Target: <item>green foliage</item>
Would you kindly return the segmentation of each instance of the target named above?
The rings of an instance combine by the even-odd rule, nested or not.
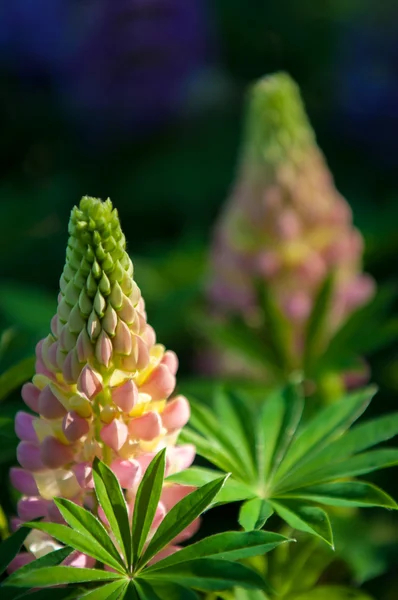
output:
[[[222,533],[204,539],[154,563],[153,558],[171,543],[173,539],[214,502],[228,476],[223,476],[202,486],[175,505],[166,516],[148,544],[148,536],[163,486],[165,465],[165,450],[154,457],[139,486],[131,527],[125,501],[117,479],[110,469],[98,459],[94,464],[95,491],[99,505],[104,512],[110,526],[110,534],[96,516],[66,499],[57,499],[56,504],[67,525],[44,522],[33,522],[20,529],[0,547],[0,560],[4,569],[18,552],[30,528],[38,529],[57,539],[66,546],[17,570],[5,580],[0,589],[12,599],[20,596],[11,594],[15,588],[49,587],[60,584],[66,584],[81,597],[99,600],[103,598],[137,598],[141,599],[194,598],[195,594],[191,590],[222,590],[239,586],[250,589],[268,589],[266,582],[257,572],[235,561],[267,552],[289,540],[282,535],[260,531]],[[78,568],[60,564],[73,549],[84,553],[111,570]],[[83,594],[80,584],[103,584]]]
[[[350,427],[361,415],[369,404],[375,390],[370,388],[346,395],[341,401],[321,410],[307,422],[303,422],[302,415],[304,405],[299,383],[293,382],[269,397],[261,409],[256,410],[239,395],[219,392],[214,401],[215,415],[210,409],[192,402],[191,428],[185,429],[182,434],[183,441],[196,444],[198,453],[220,470],[218,472],[198,466],[172,476],[170,480],[191,485],[199,485],[217,478],[224,472],[231,472],[231,476],[216,499],[218,503],[245,500],[241,508],[239,520],[244,528],[261,527],[273,512],[277,513],[291,528],[314,534],[333,547],[333,536],[329,516],[319,505],[334,507],[357,506],[371,506],[397,509],[397,504],[387,493],[370,483],[350,478],[398,464],[398,450],[394,448],[368,450],[376,444],[391,438],[398,433],[398,421],[396,413]]]

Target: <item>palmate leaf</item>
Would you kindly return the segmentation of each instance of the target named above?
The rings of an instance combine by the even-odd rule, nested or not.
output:
[[[101,549],[102,554],[106,553],[106,564],[122,572],[125,570],[123,560],[110,538],[108,533],[103,525],[93,514],[67,499],[56,499],[55,502],[61,514],[70,527],[75,531],[88,538],[90,544],[97,549]]]
[[[209,506],[223,485],[228,476],[224,476],[203,486],[189,494],[175,505],[167,514],[159,526],[155,534],[138,563],[138,568],[144,565],[163,548],[167,546],[171,541],[191,523]]]
[[[39,568],[56,566],[60,564],[72,553],[73,549],[69,547],[65,547],[49,553],[42,557],[31,562],[21,567],[18,571],[19,574],[26,573]],[[0,586],[0,596],[2,600],[16,600],[25,596],[25,592],[20,592],[22,590],[9,587]],[[72,594],[61,594],[60,599],[61,600],[65,597],[69,598]],[[50,595],[47,600],[51,600]],[[48,590],[45,591],[48,595]],[[33,597],[36,598],[35,594]]]
[[[24,596],[25,592],[18,593],[18,588],[44,587],[41,594],[46,596],[45,589],[62,583],[73,587],[71,597],[88,598],[95,600],[109,599],[114,600],[166,599],[172,598],[193,599],[190,587],[209,590],[216,590],[237,585],[251,589],[259,586],[263,589],[267,585],[256,572],[233,561],[264,553],[289,540],[277,534],[262,532],[232,532],[216,535],[189,546],[149,567],[146,564],[213,503],[229,476],[224,474],[187,495],[168,512],[149,543],[147,539],[163,487],[165,464],[165,450],[155,456],[144,474],[136,497],[132,536],[127,518],[127,532],[121,530],[126,521],[121,489],[113,472],[98,460],[95,464],[95,489],[99,505],[103,508],[109,523],[117,523],[117,527],[110,527],[115,538],[115,544],[102,523],[85,509],[66,499],[56,499],[56,504],[68,525],[45,522],[28,523],[25,532],[21,529],[8,545],[13,548],[11,558],[17,553],[29,528],[36,528],[69,545],[23,567],[11,575],[5,582],[5,600],[13,600]],[[59,565],[75,549],[116,570],[115,572],[99,569],[84,569]],[[133,538],[132,552],[135,558],[133,564],[123,561],[126,540]],[[85,591],[80,589],[80,584],[93,583],[102,584]],[[166,597],[164,590],[168,590],[171,595]],[[73,594],[78,586],[78,596]]]
[[[93,536],[87,537],[74,529],[61,524],[42,522],[36,523],[26,523],[26,525],[44,532],[63,543],[69,545],[77,550],[86,554],[105,564],[107,564],[118,571],[123,573],[126,570],[96,541]]]
[[[246,415],[247,423],[256,425],[255,469],[257,474],[256,481],[238,465],[231,469],[231,476],[217,502],[246,500],[241,509],[240,522],[244,528],[261,527],[273,510],[292,527],[314,534],[333,546],[333,539],[328,514],[316,504],[335,506],[380,506],[388,508],[397,508],[396,502],[384,492],[366,482],[340,481],[398,464],[398,450],[386,448],[361,452],[398,434],[398,416],[395,412],[389,417],[383,417],[349,428],[364,411],[373,397],[375,391],[372,387],[347,395],[338,402],[322,410],[304,425],[300,424],[303,407],[303,401],[299,383],[293,381],[283,389],[273,393],[254,417],[249,406]],[[238,413],[234,413],[236,404],[236,397],[229,397],[230,409],[226,408],[227,399],[223,398],[223,415],[234,414],[227,423],[219,423],[216,431],[203,426],[199,421],[201,413],[205,415],[206,421],[210,420],[211,410],[202,408],[193,425],[198,431],[193,434],[203,439],[206,445],[216,447],[218,430],[229,431],[229,446],[236,438],[247,435],[246,445],[240,440],[237,446],[253,451],[253,435],[242,433],[247,429],[235,423],[237,418],[246,418],[240,403]],[[180,474],[172,475],[172,481],[197,485],[221,476],[223,470],[220,461],[213,461],[208,454],[207,459],[221,470],[215,471],[194,467]],[[227,454],[227,444],[221,448]],[[201,454],[200,444],[196,451]]]

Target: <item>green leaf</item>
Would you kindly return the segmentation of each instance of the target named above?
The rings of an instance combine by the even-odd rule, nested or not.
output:
[[[149,465],[141,482],[136,495],[133,518],[132,536],[133,558],[133,564],[136,565],[148,536],[161,495],[165,471],[165,449],[164,449],[156,455]]]
[[[54,600],[54,589],[50,588],[40,589],[33,592],[30,590],[26,591],[22,591],[18,588],[1,588],[1,600],[20,600],[24,599],[29,600]],[[75,590],[57,588],[57,600],[69,600],[81,598],[81,591],[74,589]]]
[[[173,584],[156,584],[156,582],[151,582],[151,584],[144,580],[138,579],[134,581],[140,600],[197,600],[197,595],[192,590]]]
[[[39,568],[46,567],[56,566],[62,563],[73,551],[73,549],[69,547],[65,547],[49,553],[44,556],[29,563],[19,568],[17,573],[20,575],[34,570]],[[0,585],[0,596],[2,600],[17,600],[20,598],[25,597],[25,592],[21,592],[20,590],[8,587],[4,588]],[[48,600],[52,600],[48,593],[50,591],[46,589],[47,596],[44,595],[44,590],[40,590],[43,594],[43,600],[48,597]],[[71,591],[67,594],[61,594],[60,600],[67,596],[68,598],[71,597]],[[34,594],[40,593],[31,594],[29,590],[29,597],[40,598]]]
[[[220,421],[208,408],[195,402],[191,402],[191,412],[190,425],[211,441],[212,446],[220,449],[227,458],[228,471],[236,473],[247,473],[247,466],[239,451],[235,445],[234,440],[229,434],[227,430],[225,432],[220,425]]]
[[[184,548],[149,567],[146,572],[153,571],[176,564],[199,558],[203,558],[216,557],[233,561],[248,558],[254,556],[261,555],[272,550],[281,544],[292,541],[285,537],[275,533],[263,531],[251,531],[249,532],[229,532],[212,535]]]
[[[304,369],[306,374],[310,374],[315,360],[322,350],[322,344],[324,343],[325,331],[333,290],[334,292],[334,278],[333,273],[326,277],[318,292],[310,315],[308,320],[305,334],[304,351]]]
[[[262,407],[261,414],[258,420],[257,435],[258,442],[257,447],[257,458],[260,474],[263,473],[264,482],[268,480],[269,474],[271,469],[273,456],[274,456],[280,433],[285,413],[285,401],[283,389],[278,389],[272,393],[270,397],[266,399]]]
[[[93,547],[108,557],[106,563],[110,566],[121,572],[125,571],[124,563],[104,526],[93,514],[69,500],[60,498],[54,500],[61,514],[70,527],[74,530],[88,538]]]
[[[308,592],[295,596],[294,600],[371,600],[373,599],[361,590],[358,590],[341,586],[327,586],[320,586]]]
[[[292,528],[315,535],[324,541],[333,548],[333,538],[331,526],[329,518],[326,512],[317,507],[305,506],[293,499],[278,498],[278,501],[272,500],[271,504],[282,519]]]
[[[29,529],[24,527],[20,527],[19,529],[4,541],[0,544],[0,575],[5,571],[7,567],[19,552],[23,543],[24,543],[25,539],[29,533]]]
[[[237,394],[232,392],[227,393],[221,390],[215,395],[215,409],[229,436],[233,441],[234,446],[241,459],[245,465],[246,478],[252,477],[256,480],[256,449],[255,422],[251,407],[248,402],[244,402],[242,398]]]
[[[23,574],[39,568],[57,566],[61,564],[73,551],[73,548],[67,546],[51,552],[23,566],[18,569],[18,574]]]
[[[289,487],[302,482],[308,473],[313,473],[319,469],[323,470],[325,465],[329,465],[352,454],[359,452],[394,437],[398,432],[398,413],[393,413],[360,424],[355,426],[349,431],[315,455],[312,459],[295,469],[294,474],[288,478]]]
[[[397,509],[398,505],[388,494],[376,486],[367,482],[359,481],[345,481],[302,488],[286,497],[303,499],[332,506],[364,506],[362,507],[374,506],[392,509]]]
[[[123,594],[126,590],[130,582],[123,580],[119,580],[101,586],[101,587],[91,590],[84,595],[80,596],[81,600],[119,600]]]
[[[35,357],[29,357],[24,359],[17,364],[12,366],[6,371],[0,375],[0,401],[4,400],[10,393],[16,389],[33,376],[35,363]]]
[[[121,575],[102,570],[70,567],[66,566],[53,566],[51,567],[46,567],[23,573],[17,570],[6,580],[4,585],[16,587],[45,587],[64,584],[70,584],[100,581],[108,581],[117,579],[121,579]]]
[[[266,589],[266,583],[259,574],[241,564],[218,559],[208,558],[200,558],[175,565],[154,571],[145,570],[140,577],[149,581],[157,580],[159,582],[170,582],[201,590],[223,590],[238,586],[245,588]]]
[[[378,449],[356,455],[345,460],[320,468],[314,472],[307,475],[303,476],[299,482],[296,480],[292,486],[289,485],[289,480],[286,481],[284,486],[278,486],[278,495],[287,493],[292,489],[301,488],[306,486],[335,480],[369,473],[378,470],[398,465],[398,449],[384,448],[386,449]]]
[[[119,563],[112,558],[93,538],[83,535],[78,531],[61,524],[45,522],[33,522],[31,523],[27,523],[26,526],[43,531],[56,539],[69,546],[92,557],[101,562],[107,564],[109,560],[119,571],[123,572]]]
[[[116,477],[113,473],[110,468],[96,458],[95,457],[93,465],[93,475],[96,493],[99,503],[103,510],[108,521],[113,534],[119,545],[128,566],[131,566],[131,539],[130,526],[126,503],[124,496],[119,483]]]
[[[369,404],[375,392],[375,388],[370,388],[361,390],[324,409],[313,419],[309,423],[294,440],[289,449],[276,475],[276,481],[278,481],[295,466],[309,460],[313,454],[328,445],[331,439],[335,438],[343,434],[356,419],[362,414]]]
[[[185,427],[181,432],[179,436],[179,442],[183,444],[193,444],[196,448],[196,453],[209,461],[217,467],[226,472],[238,472],[239,468],[230,457],[227,452],[220,448],[217,441],[211,440],[212,441],[206,439],[197,433],[193,431],[188,427]]]
[[[277,440],[275,446],[271,464],[272,466],[270,476],[271,478],[279,467],[287,452],[300,422],[304,406],[304,401],[299,378],[293,378],[290,383],[283,390],[282,395],[285,408],[283,418]]]
[[[219,471],[198,467],[191,467],[167,477],[165,481],[198,487],[215,480],[224,474]],[[228,503],[247,499],[255,496],[255,492],[243,483],[236,481],[233,477],[229,477],[220,491],[217,496],[215,504]]]
[[[269,518],[274,512],[270,504],[265,500],[261,498],[254,498],[243,503],[239,515],[239,524],[247,531],[251,531],[255,529],[261,529]]]
[[[191,523],[210,505],[223,486],[228,476],[224,476],[203,486],[189,494],[179,502],[168,512],[159,526],[155,534],[139,562],[140,568],[144,565]]]

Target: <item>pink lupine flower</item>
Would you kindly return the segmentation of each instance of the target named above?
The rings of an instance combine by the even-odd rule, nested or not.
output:
[[[250,325],[259,321],[254,282],[263,281],[285,318],[291,333],[292,368],[300,368],[302,364],[302,342],[307,322],[319,290],[328,275],[333,273],[334,285],[325,344],[351,313],[370,299],[374,292],[374,281],[361,270],[363,242],[360,232],[353,227],[351,208],[335,188],[331,174],[316,141],[302,104],[297,85],[285,74],[277,74],[260,80],[254,87],[251,95],[245,142],[237,180],[215,230],[211,261],[212,271],[208,292],[209,301],[216,315],[227,318],[232,313],[240,313]],[[239,371],[239,360],[233,367]]]
[[[176,355],[156,342],[155,332],[147,323],[144,300],[133,277],[133,266],[125,248],[125,239],[121,230],[117,213],[110,202],[84,197],[71,214],[66,262],[61,278],[57,312],[51,322],[51,333],[36,345],[36,375],[22,387],[22,397],[28,408],[37,415],[20,411],[15,418],[15,431],[21,441],[16,452],[21,468],[11,469],[11,483],[23,494],[18,504],[18,524],[39,517],[55,522],[63,520],[53,501],[54,497],[66,497],[90,509],[94,506],[93,493],[92,463],[96,455],[108,464],[124,489],[128,506],[132,510],[138,486],[148,465],[157,451],[166,447],[167,474],[187,468],[193,461],[195,452],[192,446],[175,446],[179,432],[189,419],[189,404],[182,395],[168,401],[175,387],[178,362]],[[39,531],[32,531],[26,541],[26,551],[11,565],[13,569],[58,547],[53,540]],[[160,502],[152,528],[152,535],[168,510],[164,503]],[[165,483],[168,497],[181,495],[183,486]],[[77,566],[92,564],[84,555],[73,555],[69,562]]]

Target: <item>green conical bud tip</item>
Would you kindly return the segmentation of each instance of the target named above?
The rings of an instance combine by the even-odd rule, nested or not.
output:
[[[122,232],[117,212],[109,199],[104,202],[95,198],[83,197],[78,207],[72,209],[69,227],[69,238],[66,256],[66,263],[60,281],[61,292],[56,317],[52,328],[54,339],[60,339],[55,363],[62,369],[68,354],[72,353],[73,364],[84,364],[87,360],[106,368],[121,364],[117,357],[127,355],[130,351],[131,342],[129,331],[140,333],[144,324],[139,324],[135,309],[140,299],[140,291],[133,279],[133,265],[126,251],[125,237]],[[73,377],[79,372],[76,365]]]
[[[290,159],[294,159],[307,151],[307,149],[315,144],[315,136],[307,117],[297,84],[286,73],[278,73],[261,79],[252,87],[249,98],[248,116],[246,134],[246,148],[250,158],[264,161],[271,166]]]

